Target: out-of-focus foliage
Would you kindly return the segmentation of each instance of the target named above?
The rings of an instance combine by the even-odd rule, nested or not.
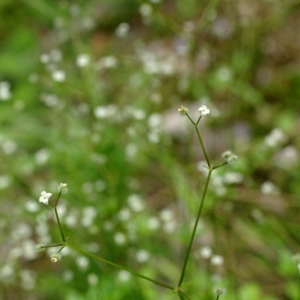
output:
[[[2,0],[0,4],[0,230],[0,293],[4,299],[76,299],[177,299],[177,297],[156,286],[66,249],[62,251],[63,259],[56,265],[50,264],[49,253],[38,253],[34,246],[39,243],[55,243],[61,239],[52,209],[37,202],[42,191],[53,193],[52,202],[56,198],[59,182],[67,182],[69,191],[60,201],[59,213],[69,240],[87,250],[172,285],[178,282],[186,249],[204,186],[205,171],[202,154],[191,125],[176,111],[181,104],[189,107],[191,115],[196,117],[198,107],[203,104],[210,108],[212,114],[202,119],[199,125],[209,156],[219,163],[223,151],[231,149],[240,156],[238,162],[215,171],[187,271],[186,290],[192,299],[214,299],[213,288],[219,286],[227,289],[224,299],[297,299],[299,272],[292,256],[299,252],[299,192],[300,66],[299,0],[229,0],[225,1],[171,0],[150,1],[126,0],[55,1],[45,0]]]

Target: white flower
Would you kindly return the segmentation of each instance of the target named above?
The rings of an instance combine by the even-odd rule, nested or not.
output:
[[[66,78],[66,75],[64,71],[62,70],[56,70],[52,73],[52,77],[54,81],[59,82],[64,82]]]
[[[127,23],[121,23],[117,28],[115,32],[118,37],[126,37],[130,28],[129,24]]]
[[[283,143],[287,140],[287,136],[286,135],[281,129],[277,128],[275,128],[266,136],[264,141],[267,146],[271,147],[275,147]]]
[[[237,162],[238,156],[233,153],[229,150],[226,151],[222,153],[222,157],[227,163],[231,163],[230,164],[235,162],[236,160]]]
[[[61,257],[59,253],[55,253],[51,255],[50,258],[52,263],[57,263],[59,259],[60,261]]]
[[[59,191],[63,194],[67,193],[68,189],[67,188],[67,183],[60,183],[59,187]]]
[[[44,203],[45,205],[49,205],[48,204],[49,199],[52,194],[50,193],[46,193],[44,190],[41,194],[40,199],[39,197],[39,202]]]
[[[185,107],[181,105],[179,109],[178,107],[178,112],[182,115],[187,115],[189,112],[188,108]]]
[[[206,115],[210,113],[210,110],[204,105],[203,105],[197,110],[199,111],[201,116],[202,116]]]
[[[9,100],[9,99],[11,96],[10,87],[10,83],[5,81],[1,81],[3,82],[0,82],[0,100],[3,101]]]
[[[152,12],[152,8],[151,5],[147,4],[146,2],[145,4],[143,4],[139,7],[139,11],[142,16],[144,17],[148,17],[150,16]]]
[[[217,287],[214,289],[214,293],[218,296],[224,295],[226,291],[224,288]]]
[[[222,265],[224,260],[222,256],[218,255],[213,255],[211,258],[211,264],[215,266],[220,266]]]
[[[77,56],[76,61],[76,65],[79,67],[85,67],[89,65],[90,61],[90,56],[87,54],[81,54]]]

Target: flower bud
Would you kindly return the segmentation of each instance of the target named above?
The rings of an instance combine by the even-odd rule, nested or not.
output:
[[[68,189],[67,188],[67,183],[60,183],[59,187],[59,191],[63,194],[67,193]]]
[[[181,105],[179,109],[178,108],[178,112],[182,115],[187,115],[189,111],[188,108],[185,107]]]
[[[238,158],[238,156],[233,153],[229,150],[226,151],[222,153],[222,158],[225,159],[226,162],[229,163],[234,163]]]
[[[55,253],[51,255],[50,258],[52,263],[57,263],[59,259],[60,261],[61,257],[59,253]]]

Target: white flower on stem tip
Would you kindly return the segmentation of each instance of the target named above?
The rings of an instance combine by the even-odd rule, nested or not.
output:
[[[217,287],[214,289],[214,293],[218,296],[224,295],[226,291],[224,288]]]
[[[55,253],[51,255],[50,258],[52,263],[57,263],[57,261],[61,259],[61,257],[59,253]]]
[[[178,107],[178,111],[181,115],[185,115],[188,114],[189,111],[188,108],[185,107],[181,105],[179,109]]]
[[[199,111],[201,116],[204,116],[210,113],[210,110],[204,105],[203,105],[197,110]]]
[[[39,251],[44,251],[45,249],[43,245],[42,244],[38,244],[37,246],[36,244],[36,250]]]
[[[229,163],[234,163],[238,158],[238,156],[233,153],[229,150],[226,151],[222,153],[222,158],[225,159],[226,162]]]
[[[41,193],[40,199],[39,197],[39,202],[44,203],[42,204],[48,205],[48,203],[49,199],[52,194],[50,193],[48,193],[44,191]]]
[[[67,183],[60,183],[59,187],[59,191],[63,194],[67,193],[68,189],[67,188]]]

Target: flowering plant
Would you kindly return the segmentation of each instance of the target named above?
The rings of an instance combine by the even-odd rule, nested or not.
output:
[[[136,276],[172,291],[178,295],[179,299],[184,300],[189,300],[190,298],[186,292],[184,291],[186,270],[191,253],[197,229],[202,212],[204,203],[213,171],[229,163],[233,163],[237,160],[237,156],[230,151],[223,152],[222,156],[225,160],[225,162],[214,165],[211,162],[207,153],[199,130],[198,125],[202,117],[207,115],[211,112],[206,106],[202,105],[198,110],[200,114],[196,122],[192,120],[191,116],[189,115],[189,111],[186,107],[182,106],[178,109],[179,113],[187,117],[194,127],[198,138],[198,140],[206,160],[206,166],[208,172],[203,193],[201,197],[200,203],[196,217],[190,237],[184,257],[181,273],[178,281],[176,285],[175,284],[171,285],[166,283],[144,275],[128,268],[120,265],[111,261],[82,249],[68,242],[65,237],[58,212],[57,207],[61,195],[67,192],[67,183],[61,183],[59,187],[59,195],[54,205],[50,203],[54,210],[61,236],[61,242],[59,243],[47,245],[39,245],[36,247],[40,250],[55,247],[59,247],[59,251],[51,255],[51,262],[56,264],[61,257],[60,253],[66,246],[82,254],[90,257],[112,266],[116,268],[124,270]],[[45,204],[48,204],[49,198],[53,194],[42,191],[39,201]],[[224,290],[218,287],[215,291],[218,299],[224,292]],[[217,263],[217,256],[215,256],[216,265]],[[221,256],[218,261],[222,260]]]

